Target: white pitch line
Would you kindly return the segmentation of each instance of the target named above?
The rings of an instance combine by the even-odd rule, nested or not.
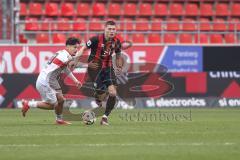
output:
[[[28,133],[24,134],[13,134],[9,135],[5,134],[0,135],[0,137],[27,137],[34,136],[32,137],[37,136],[35,137],[42,136],[87,136],[104,135],[148,135],[152,133],[150,132],[124,132],[114,133],[102,132],[99,132],[95,133],[77,133],[73,134],[69,133],[65,133],[61,134],[61,133],[52,134],[46,133],[48,134],[26,134]],[[158,134],[168,134],[165,132],[158,132]]]
[[[46,147],[60,147],[64,146],[71,147],[95,147],[114,146],[118,147],[125,146],[226,146],[237,145],[234,143],[229,142],[219,143],[202,143],[197,142],[193,143],[109,143],[111,144],[104,143],[86,144],[0,144],[0,148],[9,147]]]

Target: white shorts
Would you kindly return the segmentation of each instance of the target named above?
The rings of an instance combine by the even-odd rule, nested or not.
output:
[[[50,104],[54,104],[57,103],[57,99],[56,94],[57,92],[48,85],[50,84],[45,83],[47,84],[44,84],[38,80],[37,79],[36,86],[36,87],[42,98],[42,100]]]

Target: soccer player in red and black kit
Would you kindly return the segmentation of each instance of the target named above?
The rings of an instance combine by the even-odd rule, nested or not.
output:
[[[116,56],[116,69],[120,72],[123,64],[121,57],[121,44],[120,40],[116,36],[116,25],[114,21],[107,21],[105,24],[105,29],[103,34],[100,34],[89,39],[84,47],[84,50],[91,49],[91,52],[88,59],[88,76],[90,81],[94,82],[95,93],[94,93],[97,104],[101,107],[103,101],[108,97],[106,105],[105,113],[102,117],[100,124],[103,125],[108,125],[108,117],[115,105],[117,92],[116,89],[117,84],[116,81],[115,71],[113,67],[112,56],[115,52]]]

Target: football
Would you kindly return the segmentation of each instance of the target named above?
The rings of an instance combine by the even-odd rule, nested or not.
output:
[[[88,125],[92,125],[96,120],[96,117],[94,112],[92,111],[85,111],[82,115],[82,119],[84,124]]]

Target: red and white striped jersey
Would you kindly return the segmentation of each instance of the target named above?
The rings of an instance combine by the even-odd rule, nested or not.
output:
[[[67,75],[70,71],[67,66],[68,66],[68,63],[74,58],[65,50],[60,50],[50,59],[45,67],[40,73],[38,77],[38,81],[42,83],[43,84],[49,85],[54,89],[60,89],[60,87],[58,83],[58,78],[59,76],[63,71],[67,73]]]

